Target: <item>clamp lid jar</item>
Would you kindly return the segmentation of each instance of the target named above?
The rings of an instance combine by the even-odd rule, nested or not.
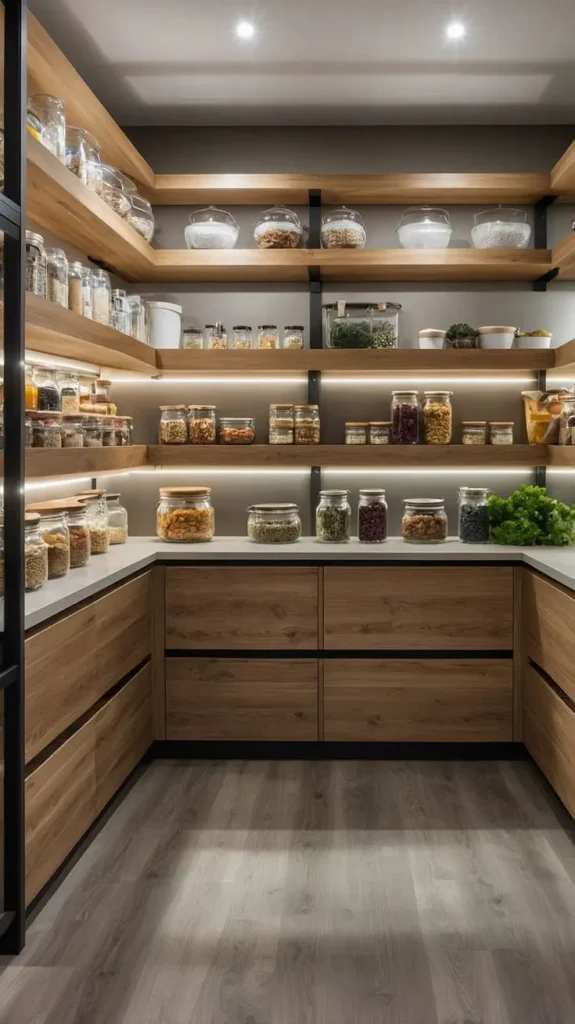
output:
[[[343,543],[350,540],[351,512],[347,490],[332,490],[320,490],[320,499],[316,512],[316,534],[318,542],[327,543]]]
[[[261,503],[253,505],[248,508],[247,534],[249,539],[254,542],[268,544],[294,543],[300,538],[302,526],[298,505],[291,503]]]
[[[402,536],[404,541],[412,543],[440,543],[447,539],[448,522],[445,507],[444,499],[430,498],[404,499],[404,512],[402,520]]]

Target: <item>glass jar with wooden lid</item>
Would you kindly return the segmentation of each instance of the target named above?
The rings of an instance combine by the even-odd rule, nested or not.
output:
[[[368,438],[368,422],[361,422],[349,421],[345,423],[345,444],[352,445],[363,444],[363,445],[367,444]]]
[[[309,445],[320,443],[320,421],[319,406],[312,404],[294,405],[294,435],[295,443]]]
[[[294,444],[294,409],[293,404],[279,404],[270,404],[269,411],[269,444]]]
[[[370,421],[368,425],[369,429],[369,443],[375,445],[391,445],[391,435],[392,425],[391,421]]]
[[[39,514],[26,512],[24,518],[24,549],[25,571],[25,591],[35,591],[44,586],[48,579],[48,546],[42,537],[40,531],[40,524],[41,518]]]
[[[161,414],[159,428],[159,445],[187,444],[188,440],[188,419],[186,405],[170,405],[160,407]]]
[[[68,509],[77,507],[77,502],[66,499],[60,503],[53,501],[34,503],[27,506],[27,511],[37,513],[40,517],[39,532],[48,548],[48,579],[54,579],[64,577],[70,570],[70,536],[68,526]]]
[[[85,502],[87,521],[90,533],[90,546],[91,554],[95,555],[107,553],[109,547],[108,524],[108,511],[105,497],[106,491],[101,492],[95,492],[93,497],[86,497]]]
[[[504,421],[491,421],[489,424],[489,442],[493,445],[513,445],[514,441],[514,422]]]
[[[198,444],[200,445],[216,443],[216,406],[208,405],[201,406],[189,406],[189,439],[191,444]]]
[[[487,421],[462,421],[461,445],[484,445],[487,441]]]
[[[169,542],[198,543],[211,541],[215,532],[215,519],[214,510],[211,504],[211,487],[169,487],[160,489],[160,500],[157,506],[156,524],[158,538]]]

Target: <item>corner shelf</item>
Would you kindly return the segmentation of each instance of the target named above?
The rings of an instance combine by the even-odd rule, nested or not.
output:
[[[130,469],[146,465],[146,445],[134,445],[126,447],[112,448],[51,449],[29,448],[25,450],[26,478],[38,478],[56,476],[78,475],[87,476],[126,469]]]

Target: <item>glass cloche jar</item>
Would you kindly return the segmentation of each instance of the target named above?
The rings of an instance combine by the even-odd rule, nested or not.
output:
[[[323,214],[321,232],[321,243],[323,248],[333,249],[356,248],[361,248],[365,246],[367,237],[364,222],[360,213],[343,206]]]
[[[190,216],[190,223],[185,229],[185,240],[189,249],[233,249],[236,245],[239,233],[239,226],[233,216],[228,212],[212,206],[194,211]]]
[[[130,207],[124,216],[125,219],[144,240],[149,243],[152,241],[155,228],[155,220],[151,205],[149,201],[137,193],[133,193],[128,196]]]
[[[296,213],[284,206],[278,205],[264,211],[258,219],[254,227],[254,238],[258,248],[267,249],[280,249],[301,247],[303,240],[303,229],[299,218]]]
[[[443,209],[429,207],[414,207],[406,209],[396,230],[401,247],[408,249],[440,249],[448,247],[452,231],[449,214]]]
[[[531,227],[527,220],[527,212],[517,209],[500,207],[483,211],[474,215],[474,226],[471,232],[473,246],[478,249],[497,248],[527,248],[531,237]]]

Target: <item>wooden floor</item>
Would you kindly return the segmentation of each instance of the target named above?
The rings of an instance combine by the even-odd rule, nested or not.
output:
[[[575,1020],[575,831],[530,762],[153,763],[32,925],[24,954],[0,965],[0,1024],[570,1024]]]

